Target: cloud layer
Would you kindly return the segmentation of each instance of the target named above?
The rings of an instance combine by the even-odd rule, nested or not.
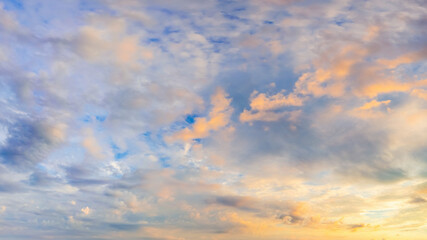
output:
[[[154,239],[159,240],[228,239],[314,240],[325,239],[425,239],[427,235],[427,134],[427,9],[424,1],[337,1],[254,1],[132,1],[38,1],[0,0],[0,239]]]

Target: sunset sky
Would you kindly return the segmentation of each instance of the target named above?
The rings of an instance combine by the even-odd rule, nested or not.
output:
[[[427,239],[427,0],[60,0],[0,0],[0,240],[75,240],[423,240]]]

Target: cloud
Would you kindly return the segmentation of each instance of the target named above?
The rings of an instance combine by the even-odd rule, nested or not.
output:
[[[246,122],[261,121],[272,122],[277,121],[282,118],[286,116],[289,113],[283,112],[279,113],[275,112],[267,112],[263,111],[255,112],[255,113],[245,109],[242,113],[241,113],[239,118],[241,122]]]
[[[423,199],[425,198],[419,197],[413,197],[410,201],[410,203],[417,204],[423,203],[427,202],[427,200]]]
[[[231,207],[240,209],[248,211],[252,211],[256,209],[256,202],[253,198],[249,197],[233,196],[219,196],[212,199],[208,199],[206,202],[209,204],[218,204]]]
[[[225,127],[229,124],[230,119],[233,109],[230,105],[231,100],[224,91],[224,90],[219,88],[211,97],[211,102],[212,108],[207,117],[201,117],[195,118],[195,121],[191,128],[186,128],[173,134],[172,136],[168,137],[168,141],[173,141],[180,140],[186,142],[190,141],[194,139],[204,138],[208,136],[213,131],[217,131]]]
[[[427,90],[421,89],[415,89],[411,91],[411,95],[414,96],[415,96],[422,99],[427,100]]]
[[[307,203],[301,202],[300,202],[293,206],[293,207],[288,214],[283,214],[278,217],[280,219],[286,224],[311,224],[312,219],[314,218],[309,218],[305,219],[310,212],[310,209]]]
[[[0,239],[41,239],[245,239],[380,239],[398,234],[403,239],[424,240],[426,185],[426,135],[427,125],[425,65],[426,51],[425,9],[420,1],[409,0],[402,4],[390,1],[191,1],[57,1],[2,1],[0,8],[0,93],[0,189],[2,193]]]
[[[391,101],[392,100],[388,100],[382,101],[373,100],[369,102],[362,106],[356,109],[359,110],[367,110],[378,107],[384,105],[388,105]]]
[[[93,132],[92,129],[88,129],[85,131],[85,135],[86,135],[82,142],[83,147],[90,153],[90,155],[94,157],[99,159],[103,158],[104,154],[103,156],[102,148],[95,137]]]
[[[427,48],[424,48],[419,51],[408,53],[400,56],[394,59],[380,59],[376,61],[390,69],[396,68],[398,66],[402,64],[407,64],[423,60],[423,59],[427,58]]]
[[[357,169],[347,169],[341,172],[343,173],[345,178],[352,179],[358,181],[377,181],[383,183],[394,183],[406,179],[407,175],[404,170],[398,168],[388,167],[381,167],[377,166],[373,167],[363,166],[358,167],[354,167]]]
[[[110,61],[119,65],[126,65],[129,67],[136,67],[136,61],[141,60],[149,61],[154,57],[153,52],[139,45],[139,35],[127,35],[126,33],[127,27],[126,22],[119,18],[105,18],[94,16],[92,16],[95,26],[86,26],[81,28],[80,35],[76,41],[77,52],[86,59],[90,61]]]
[[[17,21],[13,13],[14,12],[10,12],[5,9],[4,3],[0,3],[0,16],[1,14],[0,21],[0,27],[4,30],[8,32],[17,32],[22,31],[22,27],[20,25]]]
[[[303,103],[303,99],[292,93],[285,96],[282,92],[269,96],[264,93],[259,93],[255,91],[251,94],[250,101],[250,110],[245,109],[240,115],[239,118],[241,122],[266,121],[276,121],[286,116],[290,116],[290,118],[299,111],[276,111],[288,106],[301,106]]]
[[[81,209],[81,212],[85,215],[89,215],[90,214],[92,210],[88,207],[86,205],[86,207]]]
[[[65,134],[66,125],[61,123],[49,125],[47,122],[25,120],[23,119],[17,121],[14,123],[7,123],[7,129],[8,135],[0,149],[0,153],[4,163],[9,164],[18,168],[25,168],[33,166],[44,159],[53,149],[65,140]]]
[[[297,97],[298,96],[292,95],[284,96],[283,93],[279,93],[272,96],[266,96],[265,94],[261,93],[253,92],[250,101],[251,99],[250,105],[251,109],[257,111],[264,111],[277,109],[284,106],[301,106],[302,104],[302,100]]]
[[[396,92],[406,92],[410,90],[411,89],[411,85],[407,83],[402,83],[390,80],[385,80],[383,81],[378,81],[378,82],[367,85],[361,90],[363,94],[369,97],[374,97],[380,94]]]
[[[382,111],[384,107],[388,105],[391,101],[391,100],[378,101],[374,99],[374,100],[371,101],[366,103],[362,106],[354,109],[351,112],[351,114],[359,118],[366,119],[373,118],[377,118],[384,117],[385,115],[384,111]]]

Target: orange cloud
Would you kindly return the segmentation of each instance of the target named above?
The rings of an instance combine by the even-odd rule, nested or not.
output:
[[[275,230],[277,231],[278,229],[273,223],[266,220],[264,220],[246,216],[240,216],[235,212],[227,212],[220,217],[220,220],[224,222],[229,222],[234,224],[237,225],[235,230],[237,230],[237,232],[241,232],[253,234],[258,235],[264,235],[269,232],[271,232]]]
[[[197,138],[203,138],[208,137],[211,131],[216,131],[228,125],[230,120],[230,117],[234,109],[230,106],[231,100],[222,88],[218,88],[214,95],[212,95],[211,99],[212,109],[208,117],[196,118],[192,128],[186,128],[174,134],[165,140],[172,141],[180,140],[186,142],[187,142]]]
[[[281,92],[271,96],[269,96],[264,93],[259,93],[255,91],[251,94],[250,101],[250,110],[245,109],[239,116],[239,120],[242,122],[265,121],[276,121],[286,116],[293,116],[295,121],[295,115],[290,112],[276,112],[274,111],[286,106],[302,106],[303,102],[303,99],[292,93],[286,96]]]
[[[371,52],[363,46],[352,44],[344,47],[335,54],[322,54],[314,63],[315,71],[302,74],[295,84],[295,93],[305,95],[312,95],[315,97],[325,96],[340,97],[344,96],[347,87],[352,87],[355,94],[365,96],[372,98],[380,94],[395,92],[406,92],[411,90],[412,88],[427,85],[426,80],[414,82],[401,82],[394,80],[392,76],[386,76],[384,70],[395,68],[400,64],[411,63],[427,58],[427,47],[419,51],[405,54],[397,58],[389,60],[387,59],[379,59],[373,66],[366,66],[357,73],[355,72],[355,66],[361,63],[365,63],[365,58]],[[370,38],[375,36],[379,30],[377,27],[372,27],[369,31]],[[349,82],[347,78],[354,75],[358,80],[358,84],[354,85]],[[423,98],[421,92],[414,92],[413,95]]]
[[[408,92],[412,89],[416,87],[425,86],[427,85],[427,79],[423,80],[422,80],[414,82],[400,82],[393,80],[381,80],[365,86],[362,88],[360,92],[364,95],[370,97],[374,97],[380,94],[395,92]],[[417,91],[415,91],[415,97],[417,93]]]
[[[415,96],[422,99],[427,100],[427,90],[421,89],[414,89],[413,91],[412,89],[411,95],[414,96]]]
[[[382,101],[373,100],[369,102],[358,108],[356,109],[359,110],[367,110],[378,107],[382,105],[388,105],[391,101],[392,100],[388,100]]]
[[[251,102],[250,104],[251,110],[263,111],[277,109],[284,106],[301,106],[303,102],[301,98],[299,98],[294,94],[290,94],[286,96],[284,96],[282,92],[279,93],[272,96],[267,96],[266,94],[262,93],[257,93],[256,91],[252,93],[251,98]]]
[[[378,82],[367,86],[362,89],[363,94],[369,97],[374,97],[378,95],[383,93],[398,92],[403,92],[407,91],[411,88],[410,84],[406,83],[400,83],[395,81],[389,80],[386,81]]]
[[[350,74],[356,64],[363,61],[364,58],[369,52],[363,47],[352,44],[341,48],[336,55],[326,54],[322,54],[314,63],[316,71],[302,74],[295,85],[295,92],[301,94],[308,95],[312,95],[316,97],[324,96],[339,97],[344,95],[347,84],[346,79]]]

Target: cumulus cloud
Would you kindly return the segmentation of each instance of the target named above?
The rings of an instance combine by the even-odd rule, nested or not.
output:
[[[230,105],[231,100],[228,96],[224,91],[224,90],[219,88],[211,97],[211,102],[212,108],[207,117],[203,117],[195,118],[194,123],[191,128],[186,128],[174,134],[168,138],[170,142],[171,141],[179,140],[188,142],[194,139],[198,139],[208,137],[211,131],[217,131],[225,127],[229,124],[230,119],[233,109]]]
[[[240,115],[239,118],[241,122],[264,121],[276,121],[280,119],[285,116],[289,116],[292,118],[293,113],[297,113],[299,111],[277,111],[279,112],[274,111],[282,108],[288,106],[301,106],[303,103],[303,99],[292,93],[285,96],[282,92],[269,96],[264,93],[259,93],[255,91],[251,94],[250,101],[250,110],[245,109]]]
[[[81,212],[85,215],[89,215],[91,213],[91,209],[90,208],[86,206],[86,207],[81,209]]]

